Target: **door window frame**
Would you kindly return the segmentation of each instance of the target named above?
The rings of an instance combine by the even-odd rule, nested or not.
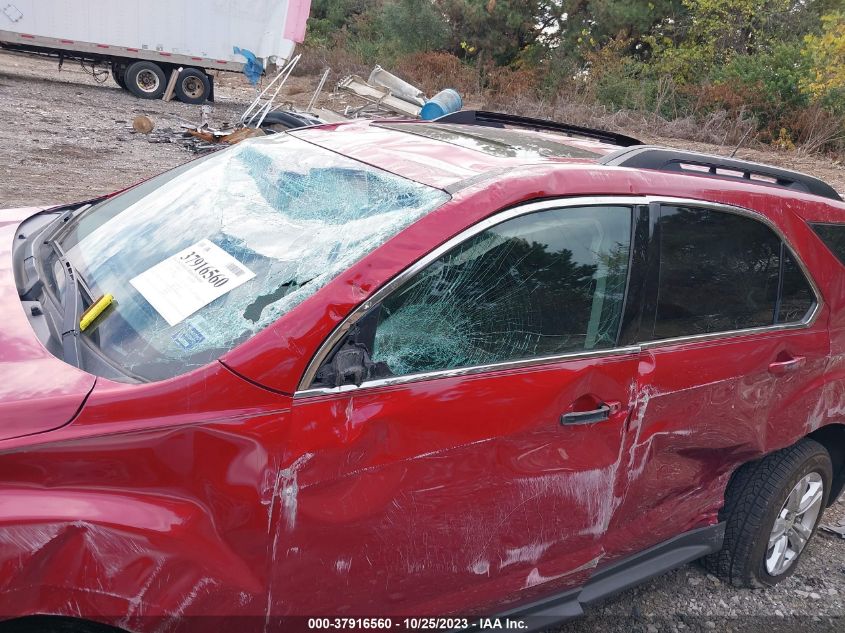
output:
[[[776,224],[762,213],[741,207],[720,203],[673,197],[650,196],[650,213],[655,229],[649,240],[649,269],[646,275],[648,280],[643,305],[643,323],[650,324],[640,333],[653,332],[657,311],[657,297],[659,288],[660,268],[660,226],[661,208],[671,206],[727,213],[744,217],[760,222],[771,230],[790,254],[810,287],[815,299],[813,307],[800,321],[737,329],[659,339],[652,339],[647,336],[638,336],[637,341],[642,349],[650,349],[660,346],[725,338],[731,338],[753,334],[809,328],[814,324],[824,304],[822,295],[812,275],[795,248]],[[778,292],[780,292],[782,279],[778,278]],[[782,277],[783,266],[781,261],[780,273]]]
[[[555,363],[562,360],[581,359],[629,354],[639,352],[639,345],[618,345],[598,350],[570,352],[549,356],[536,357],[465,367],[424,372],[365,381],[360,386],[348,385],[337,387],[311,387],[319,368],[343,338],[368,312],[415,275],[460,244],[488,229],[520,216],[550,210],[596,206],[626,206],[632,209],[631,240],[625,294],[621,311],[620,330],[630,312],[630,289],[632,270],[637,265],[634,258],[638,221],[637,207],[648,207],[650,200],[644,196],[585,196],[568,198],[560,198],[528,203],[499,211],[469,227],[443,243],[406,268],[382,286],[369,298],[350,312],[325,340],[307,366],[294,397],[298,398],[336,393],[364,388],[393,385],[445,377],[457,376]]]

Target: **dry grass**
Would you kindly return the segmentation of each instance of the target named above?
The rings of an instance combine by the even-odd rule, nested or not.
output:
[[[426,52],[403,56],[387,70],[417,86],[430,96],[447,87],[454,88],[462,95],[465,107],[480,108],[555,120],[644,136],[671,138],[731,147],[776,148],[840,159],[845,155],[845,134],[841,120],[819,107],[796,111],[789,125],[795,138],[783,130],[758,129],[758,122],[741,99],[722,108],[705,107],[716,97],[704,95],[691,114],[667,118],[658,113],[674,110],[663,106],[678,102],[678,89],[670,79],[660,82],[655,103],[648,109],[611,109],[599,103],[592,91],[578,86],[576,81],[559,90],[553,98],[543,98],[539,89],[542,79],[538,70],[523,68],[471,67],[451,54],[443,52]],[[328,86],[349,73],[367,77],[372,67],[342,47],[328,48],[306,48],[295,74],[318,75],[328,66],[332,70]]]
[[[776,165],[812,174],[826,181],[840,192],[845,193],[845,165],[842,157],[820,151],[838,138],[840,128],[820,114],[814,128],[808,124],[809,134],[793,146],[775,146],[760,142],[755,136],[756,122],[748,116],[729,116],[725,111],[716,111],[700,119],[689,117],[669,120],[654,114],[626,110],[612,111],[603,106],[576,99],[560,99],[555,103],[522,96],[507,99],[488,96],[478,107],[534,117],[544,118],[624,133],[637,137],[648,143],[714,154],[728,155],[738,147],[737,158]]]
[[[611,110],[601,105],[578,100],[559,100],[555,103],[524,97],[503,98],[499,97],[489,97],[484,101],[485,108],[527,116],[531,116],[632,134],[651,135],[676,138],[722,145],[735,145],[739,144],[760,145],[752,138],[756,122],[748,116],[730,116],[724,111],[714,112],[699,120],[692,116],[670,120],[655,114],[628,110]]]

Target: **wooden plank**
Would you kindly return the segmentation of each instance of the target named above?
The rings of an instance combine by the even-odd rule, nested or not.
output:
[[[173,99],[174,94],[176,85],[179,75],[183,69],[182,67],[178,67],[172,71],[167,87],[162,97],[163,101],[168,102]]]

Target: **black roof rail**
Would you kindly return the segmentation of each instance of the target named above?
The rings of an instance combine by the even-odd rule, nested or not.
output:
[[[844,200],[830,185],[819,179],[802,173],[748,161],[668,148],[643,145],[614,152],[601,158],[598,162],[604,165],[686,173],[694,175],[705,175],[731,179],[742,179],[759,184],[777,186],[804,192],[839,201]]]
[[[501,128],[506,125],[533,129],[560,132],[570,135],[588,138],[619,146],[626,147],[643,144],[640,140],[624,135],[602,130],[556,122],[554,121],[493,112],[474,110],[462,110],[457,112],[445,115],[433,120],[434,123],[449,123]]]

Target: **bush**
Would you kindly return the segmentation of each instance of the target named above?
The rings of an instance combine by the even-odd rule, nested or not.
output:
[[[758,119],[762,128],[770,128],[779,124],[791,111],[809,106],[808,96],[800,91],[800,79],[807,74],[808,68],[800,46],[796,43],[778,45],[772,51],[755,55],[743,55],[734,57],[729,63],[715,72],[716,83],[735,92],[749,109]]]
[[[630,42],[626,40],[615,40],[600,50],[586,54],[589,66],[583,77],[589,91],[598,103],[612,109],[624,109],[650,113],[666,118],[674,118],[685,115],[688,109],[685,94],[677,90],[671,75],[659,74],[653,66],[627,54]]]
[[[419,52],[436,50],[444,48],[450,40],[450,27],[440,12],[436,10],[434,3],[415,0],[398,0],[391,3],[386,3],[381,11],[380,20],[385,39],[385,48],[393,55],[405,55]]]
[[[479,93],[479,79],[476,70],[451,54],[443,52],[426,52],[413,54],[398,58],[394,66],[387,69],[418,87],[429,96],[433,96],[437,92],[444,88],[453,88],[464,96]]]
[[[489,92],[503,98],[518,97],[523,96],[533,98],[537,98],[540,85],[540,73],[538,69],[528,68],[492,67],[485,75],[485,89]]]
[[[329,79],[329,85],[341,77],[352,74],[356,74],[365,78],[370,74],[371,66],[368,62],[355,55],[348,50],[335,46],[331,47],[315,46],[303,46],[297,50],[303,55],[293,72],[293,76],[309,76],[318,77],[327,68],[331,68],[332,74]]]
[[[330,47],[334,45],[336,34],[347,26],[356,16],[371,10],[375,4],[374,0],[313,0],[311,4],[311,12],[307,23],[306,38],[306,45],[310,47]]]
[[[656,80],[652,77],[648,77],[642,64],[632,59],[625,59],[620,62],[597,72],[594,81],[595,96],[598,102],[613,109],[625,109],[645,111],[651,111],[656,101]]]
[[[794,112],[787,118],[786,123],[789,129],[793,130],[793,139],[802,150],[811,153],[821,152],[845,154],[845,117],[831,110],[820,103],[817,103]]]

